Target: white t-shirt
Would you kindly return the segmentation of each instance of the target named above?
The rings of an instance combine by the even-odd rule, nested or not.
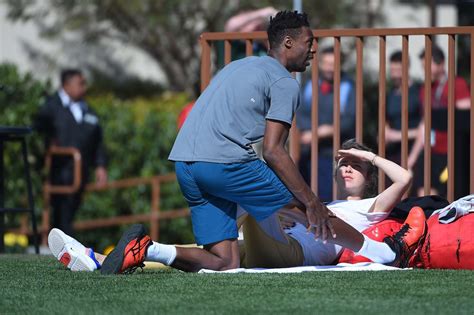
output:
[[[360,232],[377,223],[385,219],[390,214],[385,212],[369,212],[377,197],[359,200],[338,200],[332,202],[326,206],[337,216]],[[336,260],[343,248],[341,246],[329,243],[325,244],[321,241],[315,239],[313,233],[308,233],[306,227],[298,223],[293,227],[285,230],[286,233],[297,241],[301,245],[304,255],[304,265],[327,265],[332,263]]]

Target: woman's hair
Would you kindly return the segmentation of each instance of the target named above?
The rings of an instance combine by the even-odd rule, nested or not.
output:
[[[367,171],[366,186],[362,198],[370,198],[376,196],[378,192],[378,168],[368,161],[364,161],[368,166]],[[366,151],[372,152],[372,150],[363,144],[359,143],[354,139],[350,139],[341,144],[341,149],[346,150],[353,148]],[[335,170],[335,176],[337,171],[337,164]]]

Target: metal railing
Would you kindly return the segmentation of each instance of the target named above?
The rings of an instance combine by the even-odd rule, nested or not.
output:
[[[313,30],[316,51],[322,38],[332,38],[334,43],[335,64],[334,87],[334,117],[333,154],[340,146],[340,93],[341,71],[341,37],[355,38],[356,48],[356,114],[355,133],[357,141],[363,141],[363,62],[364,40],[369,37],[377,37],[379,42],[379,62],[378,133],[378,155],[385,157],[386,81],[386,38],[392,36],[402,37],[402,118],[401,165],[407,168],[408,152],[408,53],[410,36],[424,36],[426,53],[425,58],[424,107],[425,130],[424,153],[424,194],[429,194],[431,186],[431,150],[430,141],[431,119],[431,49],[433,45],[433,36],[440,35],[448,35],[448,56],[447,60],[448,72],[448,168],[447,197],[451,202],[454,198],[454,140],[455,134],[454,125],[455,107],[454,90],[455,68],[455,51],[456,35],[465,35],[470,36],[471,61],[470,76],[471,105],[470,114],[470,176],[469,185],[470,192],[474,194],[474,38],[474,27],[448,27],[444,28],[406,28],[384,29],[341,29]],[[267,40],[267,32],[239,33],[221,33],[202,33],[200,40],[202,49],[201,64],[201,90],[208,86],[212,76],[211,47],[213,42],[224,41],[224,61],[227,65],[231,60],[232,41],[246,41],[246,56],[252,55],[252,46],[255,40]],[[319,74],[318,67],[318,58],[316,54],[311,67],[312,99],[311,186],[314,192],[318,189],[317,177],[318,155],[318,83]],[[298,156],[299,140],[296,128],[291,128],[290,135],[290,154],[294,159]],[[385,178],[380,170],[379,177],[379,192],[385,187]],[[335,198],[336,189],[334,182],[333,197]]]

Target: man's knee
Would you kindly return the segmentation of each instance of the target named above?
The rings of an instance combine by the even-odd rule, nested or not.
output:
[[[240,256],[231,254],[217,255],[216,254],[211,252],[215,257],[214,256],[214,261],[212,269],[217,271],[221,271],[238,268],[240,267]]]

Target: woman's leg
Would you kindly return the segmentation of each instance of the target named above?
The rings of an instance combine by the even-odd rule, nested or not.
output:
[[[279,219],[277,214],[275,214],[262,221],[258,222],[251,216],[247,217],[243,225],[244,242],[243,249],[245,253],[244,266],[248,268],[262,267],[263,268],[278,268],[300,266],[304,264],[304,257],[302,249],[298,242],[286,234],[281,228]]]
[[[377,242],[365,236],[350,225],[337,217],[331,213],[329,219],[333,227],[336,234],[334,239],[330,234],[327,241],[341,246],[353,250],[356,254],[364,256],[375,262],[386,264],[392,263],[403,254],[408,254],[400,251],[412,250],[414,246],[425,233],[426,217],[421,209],[416,210],[412,209],[403,226],[410,227],[405,230],[401,229],[400,233],[387,242]],[[300,209],[304,209],[301,203],[295,199],[290,206],[295,206]]]

